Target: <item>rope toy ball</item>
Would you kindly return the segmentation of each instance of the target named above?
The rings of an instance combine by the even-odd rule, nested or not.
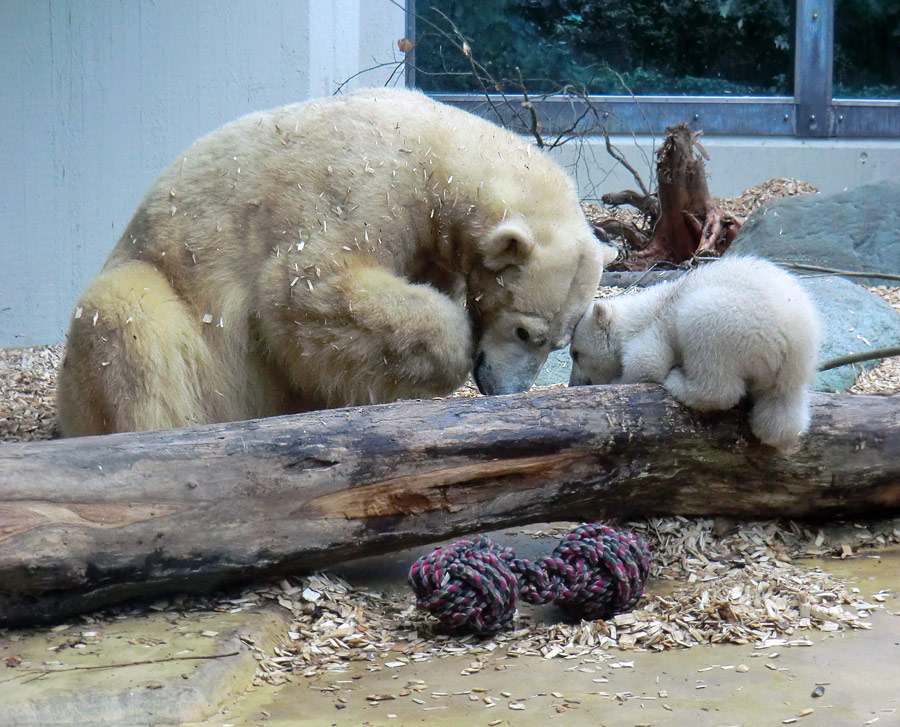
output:
[[[513,619],[518,597],[531,604],[555,603],[571,616],[586,619],[604,619],[633,607],[640,597],[649,571],[649,549],[642,539],[629,532],[619,532],[601,524],[585,524],[569,532],[551,554],[534,561],[517,558],[513,548],[500,546],[483,535],[472,541],[461,541],[437,549],[417,560],[410,569],[408,580],[417,598],[417,606],[435,616],[446,629],[453,632],[468,631],[483,635],[498,632]]]

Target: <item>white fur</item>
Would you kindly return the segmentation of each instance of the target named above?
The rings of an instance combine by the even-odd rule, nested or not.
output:
[[[768,261],[751,257],[730,257],[700,267],[674,281],[657,284],[638,293],[595,301],[576,327],[571,346],[573,367],[570,385],[649,382],[660,383],[681,403],[697,410],[724,410],[734,406],[747,394],[753,399],[750,426],[758,440],[785,451],[793,450],[810,423],[808,389],[815,376],[819,334],[818,315],[797,279]]]
[[[563,347],[597,287],[603,252],[584,217],[572,182],[555,161],[517,136],[475,116],[410,91],[375,89],[247,115],[201,138],[174,161],[150,189],[103,268],[82,295],[71,324],[58,395],[61,431],[69,436],[235,420],[313,409],[447,394],[462,383],[475,362],[475,379],[488,394],[528,389],[551,348]]]

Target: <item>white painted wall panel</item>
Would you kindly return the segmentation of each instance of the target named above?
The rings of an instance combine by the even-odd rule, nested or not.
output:
[[[0,0],[0,260],[0,346],[30,345],[63,340],[74,300],[100,267],[152,181],[176,155],[198,137],[225,122],[251,111],[333,93],[339,82],[372,64],[374,54],[385,62],[396,56],[396,40],[404,34],[404,11],[387,0],[33,0]],[[366,74],[349,87],[381,84],[385,73]]]

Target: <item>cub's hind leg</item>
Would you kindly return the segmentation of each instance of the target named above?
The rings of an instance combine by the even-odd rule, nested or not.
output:
[[[687,407],[700,411],[727,410],[737,405],[745,393],[746,387],[742,377],[725,368],[719,369],[712,367],[704,369],[700,366],[698,370],[690,371],[680,368],[673,368],[666,377],[664,386],[674,398]]]
[[[774,391],[755,397],[750,417],[751,430],[760,441],[787,453],[795,452],[800,447],[800,438],[809,428],[810,418],[809,395],[807,389],[803,388],[789,393]]]
[[[146,263],[130,262],[102,272],[88,286],[80,299],[68,334],[65,358],[59,375],[58,408],[60,429],[63,437],[176,427],[216,420],[216,400],[207,393],[218,388],[217,371],[201,332],[202,321],[196,320],[162,274]]]

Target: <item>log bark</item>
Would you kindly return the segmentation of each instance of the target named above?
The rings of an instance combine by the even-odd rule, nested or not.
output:
[[[12,625],[51,620],[132,597],[183,590],[200,591],[251,578],[328,566],[342,560],[516,524],[564,519],[583,520],[662,515],[819,518],[877,512],[900,506],[900,398],[814,394],[812,429],[800,453],[784,457],[752,440],[743,410],[703,415],[683,409],[659,387],[643,385],[546,390],[505,397],[419,401],[317,412],[246,422],[68,440],[0,445],[0,624]]]

